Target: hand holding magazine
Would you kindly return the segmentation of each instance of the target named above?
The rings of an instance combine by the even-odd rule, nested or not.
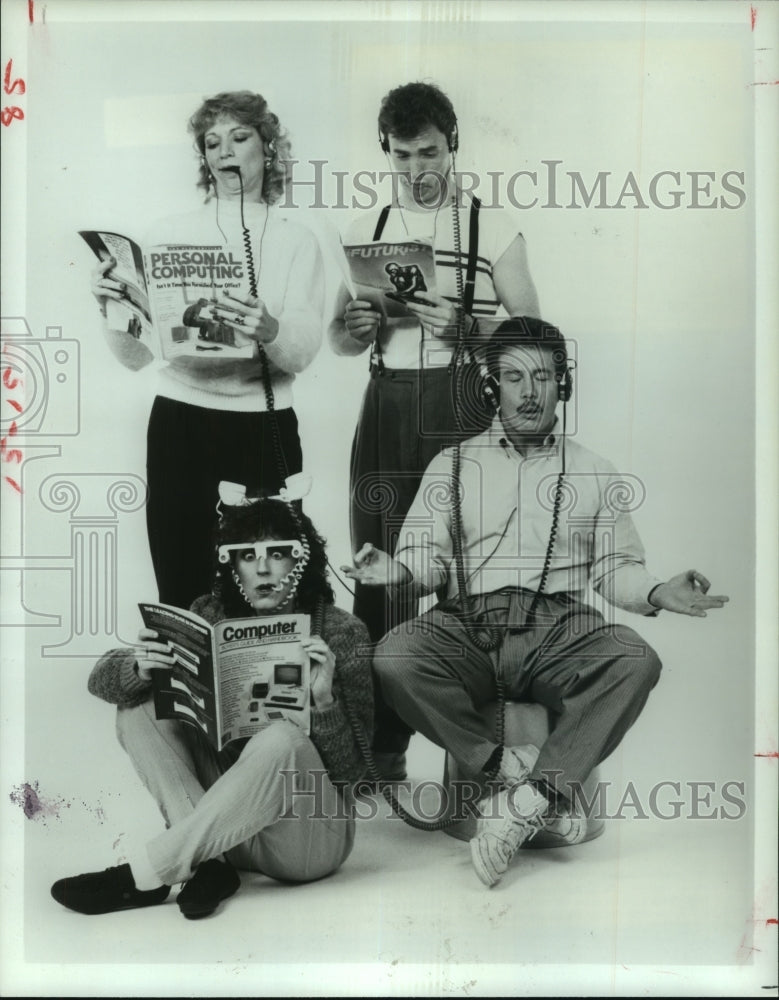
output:
[[[151,671],[156,718],[177,719],[198,727],[217,750],[233,740],[253,735],[272,722],[287,718],[308,734],[310,730],[310,659],[300,642],[309,636],[310,616],[303,614],[266,616],[224,620],[212,626],[194,613],[163,604],[139,604],[145,627],[155,630],[161,642],[167,643],[175,662],[174,668]]]
[[[212,362],[254,357],[256,343],[213,312],[224,293],[244,299],[250,294],[242,249],[237,247],[162,244],[144,248],[127,237],[113,232],[84,230],[79,233],[101,262],[113,264],[104,274],[116,283],[120,298],[106,298],[108,327],[128,332],[156,357],[165,360],[184,356]]]
[[[363,244],[347,245],[343,247],[349,268],[355,298],[368,301],[383,315],[391,318],[412,316],[411,311],[404,305],[408,301],[426,302],[428,296],[435,296],[436,290],[434,252],[431,243],[416,241],[397,243],[375,242]]]

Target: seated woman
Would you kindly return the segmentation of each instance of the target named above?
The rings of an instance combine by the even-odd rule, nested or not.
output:
[[[89,691],[118,707],[117,736],[166,820],[167,829],[130,853],[128,864],[57,881],[50,890],[57,901],[79,913],[96,914],[163,903],[174,884],[185,883],[176,901],[187,918],[205,917],[240,887],[236,868],[259,872],[279,880],[304,883],[336,871],[353,849],[354,829],[349,786],[358,780],[365,768],[347,711],[347,703],[370,741],[373,712],[369,638],[363,623],[337,607],[327,578],[324,542],[298,506],[271,497],[222,508],[216,546],[228,546],[229,560],[219,565],[214,593],[197,598],[191,609],[212,624],[226,618],[297,613],[312,615],[311,636],[302,642],[311,660],[311,737],[287,720],[273,722],[249,739],[235,740],[217,752],[192,724],[156,719],[151,694],[150,671],[172,666],[170,651],[151,629],[140,630],[142,650],[116,649],[105,654],[90,673]],[[300,540],[300,546],[258,547],[256,542]],[[316,795],[294,792],[314,788]],[[297,559],[288,553],[303,550]]]

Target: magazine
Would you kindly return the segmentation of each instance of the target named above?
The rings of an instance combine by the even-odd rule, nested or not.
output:
[[[410,299],[423,300],[436,293],[434,250],[431,243],[420,241],[409,241],[397,243],[375,242],[343,246],[349,268],[355,297],[369,301],[386,317],[407,317],[413,314],[405,306],[405,302]]]
[[[228,619],[211,625],[194,613],[163,604],[138,604],[145,626],[158,632],[159,641],[167,643],[175,659],[173,669],[152,670],[153,696],[157,718],[185,721],[199,728],[218,751],[233,740],[252,736],[274,721],[288,719],[305,732],[310,733],[310,661],[300,642],[309,635],[310,617],[304,614]]]
[[[249,296],[249,285],[242,247],[171,244],[160,244],[143,249],[138,243],[120,234],[104,231],[83,230],[79,233],[100,261],[112,260],[116,262],[106,276],[124,284],[121,301],[107,299],[108,324],[111,329],[125,330],[148,349],[155,357],[165,360],[185,356],[210,362],[254,357],[256,343],[213,314],[213,307],[224,292],[243,299]]]

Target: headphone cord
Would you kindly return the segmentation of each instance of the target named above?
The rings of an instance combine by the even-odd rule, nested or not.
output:
[[[269,367],[269,361],[264,345],[257,342],[258,352],[261,368],[261,377],[271,431],[272,445],[278,474],[283,485],[289,475],[287,462],[284,453],[275,405],[275,399]],[[251,297],[258,300],[258,286],[253,255],[250,231],[246,225],[244,214],[244,187],[241,172],[238,171],[240,190],[240,211],[243,241],[249,280],[249,289]],[[260,241],[260,268],[262,261],[262,248],[268,220],[269,209],[266,204],[266,214]]]
[[[461,344],[464,344],[465,333],[464,292],[464,284],[461,255],[462,251],[460,216],[457,204],[457,191],[455,153],[452,151],[452,174],[453,180],[452,213],[453,234],[456,266],[455,270],[456,292],[457,305],[455,306],[457,319],[456,320],[457,331],[455,357]],[[455,356],[449,364],[454,365]],[[455,414],[459,421],[459,411]]]
[[[565,455],[566,425],[566,408],[567,400],[563,401],[563,430],[561,448],[561,470],[558,475],[555,487],[550,534],[539,584],[532,601],[525,627],[528,623],[532,625],[539,599],[544,592],[550,568],[553,549],[558,529],[559,516],[562,506],[564,482],[566,467]]]
[[[470,610],[470,598],[467,591],[462,544],[462,521],[460,487],[461,449],[459,441],[453,449],[450,487],[451,497],[451,529],[458,590],[458,599],[461,610],[461,620],[469,638],[481,652],[495,653],[501,644],[501,629],[497,626],[479,625],[473,620],[475,613]],[[563,461],[563,470],[558,474],[553,504],[552,521],[539,585],[534,594],[523,628],[532,627],[540,598],[545,590],[558,529],[559,517],[562,505],[565,470]],[[498,705],[495,723],[497,744],[504,747],[505,729],[505,684],[495,659],[496,692]]]
[[[453,212],[453,221],[456,267],[455,275],[457,291],[458,340],[461,328],[464,324],[464,315],[462,311],[462,306],[464,287],[460,257],[461,249],[461,237],[459,213],[457,209],[457,197],[455,155],[456,151],[452,150],[452,160],[451,173],[454,189],[451,201]],[[385,369],[380,336],[377,336],[369,352],[369,371],[373,370],[374,364],[379,374],[383,374]],[[443,201],[436,209],[434,218],[433,235],[431,244],[433,249],[433,263],[435,268],[435,245],[438,215],[443,205]],[[399,216],[407,237],[411,239],[399,199],[397,205]],[[387,154],[384,137],[379,131],[379,138],[383,151]],[[420,322],[422,341],[424,338],[424,330]],[[422,353],[422,343],[420,343],[420,353]],[[449,370],[451,374],[451,362]]]
[[[346,690],[342,688],[339,692],[342,698],[352,733],[367,769],[368,778],[379,788],[395,814],[405,823],[415,829],[426,832],[435,832],[440,831],[465,818],[456,814],[437,820],[423,820],[409,812],[399,801],[389,785],[385,784],[375,762],[372,747],[358,714]],[[317,603],[312,619],[312,634],[322,636],[324,617],[324,601],[320,598]],[[476,815],[476,809],[474,804],[469,800],[463,804],[469,814]]]
[[[498,626],[480,625],[474,621],[475,612],[470,611],[471,601],[468,595],[463,554],[461,496],[461,444],[458,440],[453,449],[450,484],[451,530],[458,591],[458,599],[462,615],[461,619],[469,638],[479,650],[490,654],[496,652],[501,643],[501,630]],[[558,531],[560,511],[562,507],[564,480],[566,468],[565,447],[567,407],[565,398],[563,402],[562,467],[556,482],[553,504],[551,525],[539,584],[534,594],[523,628],[532,627],[540,598],[544,592],[550,570],[553,551]],[[495,680],[498,706],[495,719],[496,741],[500,746],[504,746],[505,730],[505,684],[495,657]],[[459,418],[463,393],[463,380],[466,370],[465,357],[467,349],[459,330],[454,363],[456,411]]]
[[[329,557],[326,557],[327,566],[344,589],[353,597],[355,597],[355,591],[348,586],[335,569],[333,565],[330,561]]]
[[[500,646],[500,631],[493,627],[488,627],[485,634],[477,629],[471,620],[472,614],[469,609],[470,602],[467,593],[462,546],[462,526],[460,484],[461,448],[459,438],[455,444],[452,459],[450,486],[452,522],[451,526],[459,599],[463,615],[462,620],[469,638],[482,652],[491,652]],[[465,342],[465,315],[462,308],[464,293],[464,283],[462,269],[462,257],[461,229],[455,190],[452,201],[452,217],[456,266],[455,275],[458,305],[457,312],[457,338],[450,369],[454,371],[455,385],[455,403],[454,410],[459,432],[463,432],[462,419],[463,380],[466,367],[468,349]]]

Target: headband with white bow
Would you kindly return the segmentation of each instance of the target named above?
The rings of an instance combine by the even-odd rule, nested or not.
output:
[[[301,472],[288,477],[285,482],[285,486],[275,495],[267,497],[267,499],[278,500],[288,503],[301,500],[309,494],[312,487],[312,477]],[[220,503],[226,506],[248,506],[256,502],[258,498],[246,498],[246,486],[228,481],[220,481],[218,489]]]

